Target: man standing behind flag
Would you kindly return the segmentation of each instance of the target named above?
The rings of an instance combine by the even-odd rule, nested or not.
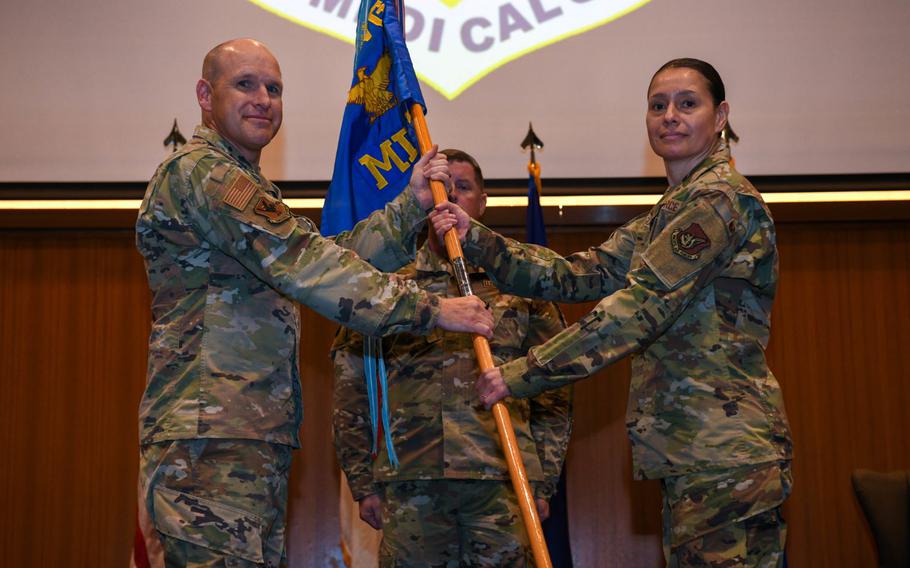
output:
[[[427,178],[448,181],[446,161],[429,153],[416,165],[409,191],[335,241],[319,237],[311,220],[293,215],[281,199],[280,192],[259,170],[260,151],[275,137],[282,120],[282,79],[277,60],[265,46],[249,38],[220,43],[207,54],[196,92],[203,119],[192,140],[162,163],[149,185],[137,222],[137,248],[143,254],[152,294],[152,319],[147,386],[140,407],[140,517],[149,550],[164,550],[152,566],[279,566],[284,556],[287,485],[292,448],[298,447],[302,411],[298,364],[299,318],[295,301],[359,331],[376,335],[405,331],[424,334],[436,327],[489,335],[493,318],[477,298],[439,299],[394,275],[382,274],[369,265],[392,271],[413,258],[417,232],[432,202]]]
[[[394,442],[400,465],[396,468],[384,450],[373,455],[368,396],[363,379],[363,337],[344,328],[339,333],[332,351],[336,374],[334,424],[336,452],[359,506],[361,518],[384,533],[380,551],[380,566],[529,566],[530,551],[493,418],[476,399],[473,388],[477,368],[470,336],[436,332],[426,337],[403,333],[383,340],[389,371],[387,398],[391,430],[385,439]],[[539,513],[544,518],[563,463],[571,428],[570,388],[563,388],[533,399],[509,401],[508,405],[528,477],[532,480]],[[490,345],[497,364],[525,353],[566,327],[555,304],[500,294],[481,270],[469,266],[468,273],[478,296],[491,305],[496,323]],[[448,297],[458,296],[458,287],[442,246],[432,237],[418,252],[416,261],[398,272],[421,288]],[[470,155],[457,150],[446,150],[453,182],[449,198],[477,219],[484,213],[486,199],[480,167]]]

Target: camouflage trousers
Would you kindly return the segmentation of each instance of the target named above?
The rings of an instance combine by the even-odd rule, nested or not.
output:
[[[292,451],[290,447],[253,440],[209,439],[177,440],[145,445],[140,448],[140,503],[144,504],[149,524],[158,533],[156,547],[163,551],[163,564],[168,567],[276,568],[284,565],[285,530],[288,480]]]
[[[789,462],[775,463],[733,469],[702,472],[687,475],[665,478],[662,485],[664,498],[664,552],[669,568],[700,567],[718,568],[737,567],[774,568],[783,564],[786,527],[780,512],[780,506],[790,493],[792,482]]]
[[[379,563],[382,568],[423,567],[456,568],[460,566],[471,567],[524,567],[532,565],[528,540],[515,494],[509,482],[497,480],[448,480],[435,480],[391,482],[385,485],[383,501],[383,539],[380,545]]]

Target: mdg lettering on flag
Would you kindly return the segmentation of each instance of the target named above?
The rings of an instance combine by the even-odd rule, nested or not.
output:
[[[405,7],[406,38],[417,74],[422,81],[449,99],[455,98],[466,89],[505,63],[564,39],[604,25],[647,4],[651,0],[510,0],[499,2],[484,0],[421,0]],[[355,39],[353,22],[357,20],[357,2],[353,0],[250,0],[253,4],[306,27],[351,43]]]

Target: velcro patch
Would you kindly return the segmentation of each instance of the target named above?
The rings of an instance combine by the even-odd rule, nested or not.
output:
[[[680,283],[710,263],[728,243],[728,236],[726,224],[716,209],[709,202],[703,201],[688,209],[684,210],[657,235],[642,255],[642,259],[652,271],[668,289],[673,289]]]
[[[288,220],[291,216],[290,210],[286,204],[279,200],[263,195],[259,199],[254,208],[256,214],[266,218],[271,224],[280,224]]]
[[[257,192],[258,186],[243,173],[239,174],[227,189],[224,196],[224,203],[240,211],[244,210],[252,197]]]

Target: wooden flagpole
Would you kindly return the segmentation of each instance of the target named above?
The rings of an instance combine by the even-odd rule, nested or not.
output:
[[[552,566],[533,495],[523,463],[508,410],[502,402],[498,402],[493,405],[492,409],[506,459],[512,484],[517,497],[537,568],[551,568]],[[465,268],[463,252],[454,228],[445,233],[445,245],[449,258],[453,265],[460,290],[463,296],[473,295]],[[422,106],[418,102],[411,106],[411,114],[422,155],[426,153],[433,147]],[[490,346],[485,337],[475,334],[472,340],[480,368],[483,372],[494,367]],[[437,205],[449,200],[442,182],[431,180],[430,185],[434,201]]]

